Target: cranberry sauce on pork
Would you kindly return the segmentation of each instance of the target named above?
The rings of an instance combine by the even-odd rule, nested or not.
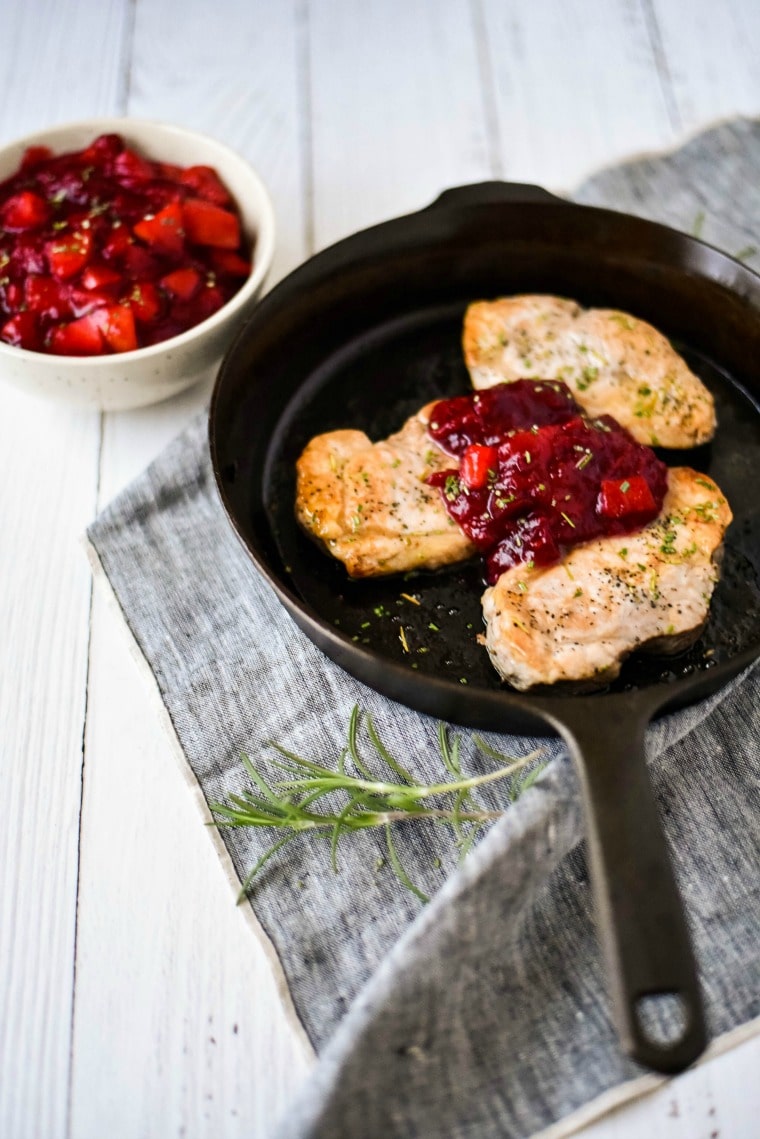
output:
[[[650,448],[638,442],[610,416],[585,417],[566,385],[558,381],[521,380],[436,403],[430,414],[429,433],[438,446],[458,461],[458,466],[432,472],[427,481],[440,489],[446,510],[485,558],[489,583],[494,584],[502,573],[518,564],[545,566],[558,562],[566,550],[594,539],[631,533],[645,526],[659,515],[667,489],[667,469]]]

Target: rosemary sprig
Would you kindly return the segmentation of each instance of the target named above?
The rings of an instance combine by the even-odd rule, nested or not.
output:
[[[460,858],[465,858],[483,827],[504,812],[488,809],[478,802],[474,792],[481,786],[509,780],[508,799],[513,801],[534,782],[546,764],[536,764],[538,750],[518,759],[501,754],[477,736],[473,739],[481,753],[500,764],[496,771],[465,777],[460,764],[461,737],[450,738],[446,724],[438,725],[438,742],[442,764],[450,779],[428,784],[422,783],[390,753],[378,734],[370,714],[365,715],[366,734],[383,772],[380,776],[362,756],[359,747],[360,711],[355,705],[349,721],[346,744],[332,767],[304,758],[276,743],[269,743],[280,757],[270,761],[285,777],[269,783],[246,755],[240,756],[251,786],[229,797],[228,803],[211,803],[217,826],[277,828],[287,831],[257,861],[242,884],[240,899],[245,897],[255,876],[281,848],[307,830],[329,839],[331,864],[336,872],[339,840],[351,832],[383,827],[389,863],[399,882],[425,902],[429,898],[412,882],[402,864],[391,833],[396,824],[429,819],[451,827]],[[329,806],[319,801],[331,796]]]

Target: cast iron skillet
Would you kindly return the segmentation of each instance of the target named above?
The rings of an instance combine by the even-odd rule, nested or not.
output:
[[[681,904],[644,762],[644,735],[652,716],[693,703],[727,682],[760,652],[760,497],[754,485],[760,459],[760,278],[727,256],[688,236],[630,216],[560,201],[537,187],[490,183],[448,190],[429,208],[358,233],[311,259],[266,296],[226,357],[216,383],[210,414],[210,448],[222,501],[243,545],[298,625],[332,659],[362,681],[399,702],[446,720],[482,729],[564,737],[582,776],[596,910],[616,1025],[625,1052],[644,1065],[665,1072],[681,1070],[704,1050],[706,1036],[696,969]],[[533,291],[566,295],[587,304],[621,308],[650,321],[670,337],[715,394],[720,425],[714,443],[697,450],[667,454],[668,461],[697,467],[717,480],[735,512],[709,626],[698,643],[679,658],[632,657],[618,680],[602,693],[573,695],[556,688],[521,696],[501,683],[474,637],[481,626],[481,570],[478,563],[403,579],[354,582],[300,532],[293,519],[294,461],[313,434],[341,427],[364,428],[373,439],[386,436],[429,399],[470,390],[460,351],[461,320],[467,301]],[[680,1007],[681,1019],[665,1036],[653,1034],[644,1014],[646,998],[663,994]],[[423,600],[419,608],[405,603],[399,595],[412,589]],[[412,652],[405,654],[398,635],[402,623]]]

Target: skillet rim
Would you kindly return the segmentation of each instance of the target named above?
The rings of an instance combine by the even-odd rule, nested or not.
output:
[[[581,212],[613,225],[624,219],[664,245],[659,259],[667,264],[674,243],[688,251],[688,264],[670,265],[683,273],[691,273],[722,288],[760,316],[760,275],[726,252],[696,236],[655,221],[613,209],[573,202],[530,184],[490,181],[447,188],[427,206],[354,232],[308,258],[278,282],[259,303],[226,352],[215,378],[208,414],[208,440],[216,488],[228,520],[247,554],[298,626],[338,666],[391,699],[416,710],[489,731],[525,731],[545,736],[550,726],[556,736],[583,709],[604,701],[609,713],[633,711],[650,718],[689,705],[719,689],[758,657],[760,641],[708,670],[626,692],[537,695],[509,689],[469,689],[448,678],[420,674],[372,649],[350,641],[289,585],[249,539],[246,526],[227,495],[217,443],[220,405],[241,347],[292,290],[311,285],[346,265],[368,261],[383,248],[383,239],[391,229],[399,236],[416,223],[487,206],[521,207]],[[523,724],[494,726],[500,714],[512,711]],[[382,670],[383,684],[375,684],[378,669]],[[478,705],[487,710],[482,716]]]

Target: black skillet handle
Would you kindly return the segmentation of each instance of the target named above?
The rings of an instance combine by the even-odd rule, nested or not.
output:
[[[560,202],[564,201],[541,187],[529,184],[513,183],[498,181],[489,181],[450,188],[442,192],[427,208],[434,209],[442,207],[498,204],[502,203],[513,204]]]
[[[587,818],[588,840],[597,923],[606,966],[613,1016],[624,1051],[640,1064],[664,1073],[679,1072],[695,1060],[706,1047],[706,1031],[696,966],[685,917],[646,765],[644,739],[651,709],[642,710],[641,693],[606,698],[597,715],[591,716],[587,701],[578,702],[562,720],[564,734],[581,776]],[[666,997],[665,1003],[675,1012],[680,1025],[659,1040],[648,1017],[647,998]]]

